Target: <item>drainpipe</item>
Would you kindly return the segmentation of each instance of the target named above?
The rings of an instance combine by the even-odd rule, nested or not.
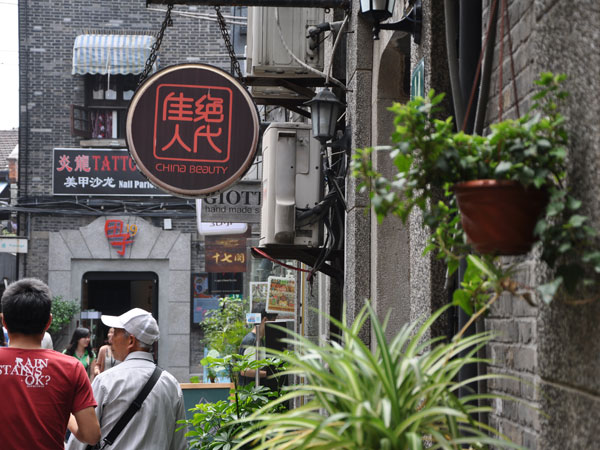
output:
[[[498,2],[494,2],[495,8],[488,14],[491,14],[491,24],[485,50],[482,68],[481,82],[479,94],[479,98],[477,102],[477,107],[474,130],[478,134],[482,134],[488,101],[491,72],[493,61],[494,47],[496,39],[496,30],[498,7]]]
[[[459,73],[460,87],[463,99],[468,102],[474,79],[481,50],[481,38],[482,40],[481,23],[482,13],[481,6],[481,2],[474,2],[471,0],[459,0]],[[473,131],[473,126],[475,119],[475,105],[473,105],[470,111],[465,132],[469,133]]]
[[[480,3],[467,0],[445,0],[446,41],[452,93],[456,119],[456,125],[458,129],[462,128],[476,73],[481,50],[482,33],[481,28],[481,18],[482,12]],[[479,371],[486,369],[475,364],[470,364],[461,368],[457,376],[459,382],[476,377]],[[486,392],[486,386],[478,383],[459,389],[459,397],[468,396],[474,389],[481,393]],[[477,106],[475,102],[470,109],[469,116],[466,122],[465,132],[473,133]],[[457,308],[457,328],[461,330],[470,318],[461,308]],[[461,260],[457,274],[459,283],[463,279],[466,268],[466,260]],[[473,324],[464,335],[473,335],[477,329]],[[477,100],[477,91],[472,101]]]
[[[462,93],[459,75],[457,47],[458,25],[458,0],[447,0],[444,2],[445,22],[446,46],[452,97],[454,109],[454,115],[456,127],[459,128],[463,122],[465,111],[465,102]]]

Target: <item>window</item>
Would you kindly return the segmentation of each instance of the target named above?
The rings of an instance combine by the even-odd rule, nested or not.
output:
[[[90,139],[123,139],[125,134],[126,111],[137,85],[140,75],[143,71],[156,38],[147,34],[111,34],[93,33],[78,35],[74,41],[73,54],[73,67],[72,74],[84,76],[85,94],[81,105],[71,105],[71,127],[72,135]]]
[[[72,136],[79,136],[90,139],[125,139],[125,125],[127,109],[129,102],[133,96],[139,79],[139,75],[110,75],[112,76],[96,74],[97,75],[85,75],[85,95],[84,106],[73,105],[71,110]]]

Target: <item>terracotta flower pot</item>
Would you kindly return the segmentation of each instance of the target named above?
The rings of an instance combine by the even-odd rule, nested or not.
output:
[[[519,182],[507,180],[474,180],[455,184],[454,189],[461,215],[461,222],[467,236],[468,241],[478,253],[485,254],[515,255],[527,253],[535,242],[534,233],[535,226],[548,201],[547,191],[533,188],[524,188]]]

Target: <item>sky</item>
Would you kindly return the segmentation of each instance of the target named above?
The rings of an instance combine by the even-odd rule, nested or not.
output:
[[[18,21],[17,0],[0,0],[0,17],[3,17],[3,22],[0,26],[0,130],[6,130],[18,127],[18,26]]]

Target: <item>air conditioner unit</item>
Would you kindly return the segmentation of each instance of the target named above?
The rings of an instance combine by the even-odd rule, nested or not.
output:
[[[248,74],[254,76],[275,76],[298,77],[315,76],[310,71],[294,60],[285,47],[278,32],[274,7],[248,7],[247,67]],[[278,8],[279,21],[285,42],[294,55],[306,64],[318,70],[323,71],[323,44],[318,44],[317,39],[308,38],[307,27],[324,22],[324,10],[319,8],[285,8]],[[316,44],[316,48],[310,48]]]
[[[311,135],[311,128],[308,124],[283,122],[284,123],[272,123],[265,131],[263,137],[263,176],[262,180],[263,198],[261,213],[261,229],[259,246],[283,244],[316,247],[322,244],[323,229],[322,224],[318,222],[300,227],[296,227],[296,209],[309,209],[318,204],[322,197],[323,187],[321,172],[321,164],[319,143]]]

